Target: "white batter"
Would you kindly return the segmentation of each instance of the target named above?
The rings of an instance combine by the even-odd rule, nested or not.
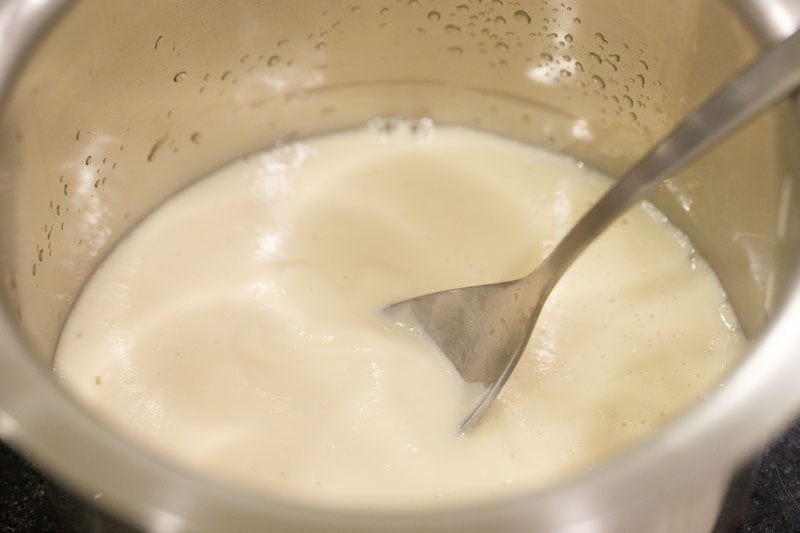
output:
[[[474,131],[447,127],[414,129],[404,125],[391,134],[365,129],[296,143],[234,163],[166,202],[113,251],[86,287],[67,322],[58,347],[55,370],[65,385],[92,409],[130,435],[175,460],[273,494],[327,505],[383,508],[425,505],[507,495],[557,481],[651,431],[711,389],[741,353],[745,342],[713,272],[694,253],[690,243],[650,205],[637,206],[589,248],[553,292],[520,365],[481,425],[466,437],[454,433],[482,386],[465,384],[447,360],[425,340],[383,321],[379,311],[387,304],[431,291],[518,277],[531,269],[609,184],[608,180],[561,156]]]

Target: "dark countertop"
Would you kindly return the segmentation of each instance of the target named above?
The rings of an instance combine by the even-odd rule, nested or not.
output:
[[[108,531],[122,531],[122,527],[112,525],[100,530],[98,518],[84,513],[73,498],[37,472],[21,457],[0,443],[0,532],[73,533]],[[762,462],[755,481],[755,486],[739,524],[732,531],[739,533],[777,533],[800,532],[800,420],[790,431],[769,448]]]

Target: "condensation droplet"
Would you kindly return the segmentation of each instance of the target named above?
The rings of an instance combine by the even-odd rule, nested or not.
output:
[[[453,24],[449,24],[445,26],[445,32],[453,34],[455,33],[459,33],[462,29],[458,26]]]
[[[616,63],[618,63],[620,60],[620,55],[616,54],[610,54],[608,57],[610,60]]]
[[[599,40],[604,44],[608,44],[608,42],[602,33],[598,32],[596,34],[595,32],[595,37]]]
[[[190,141],[195,144],[199,144],[202,140],[202,134],[198,131],[195,132],[190,135]]]
[[[645,77],[641,74],[637,74],[637,78],[640,83],[641,87],[644,88],[645,86]]]
[[[185,80],[187,76],[187,75],[186,71],[180,71],[174,75],[173,80],[174,82],[179,83]]]
[[[599,90],[604,90],[606,87],[605,81],[600,77],[596,75],[592,75],[592,81],[595,87]]]
[[[449,47],[447,50],[448,52],[455,55],[459,55],[463,54],[463,50],[462,48],[457,46],[452,46],[454,47]]]
[[[568,43],[572,43],[574,39],[572,35],[572,34],[567,33],[566,35],[565,33],[564,40]]]
[[[548,53],[542,53],[541,55],[540,53],[540,58],[544,60],[544,61],[551,62],[553,59],[552,55]]]
[[[280,56],[276,55],[272,55],[267,61],[267,66],[272,67],[276,65],[280,62]]]
[[[594,52],[589,52],[589,56],[593,63],[597,64],[595,65],[599,65],[603,62],[599,55]]]
[[[387,15],[389,12],[390,11],[389,8],[385,7],[384,7],[379,11],[380,15]]]
[[[526,11],[522,10],[517,10],[514,14],[514,20],[520,23],[527,24],[531,23],[531,17]]]
[[[577,17],[573,19],[573,22],[576,24],[580,24],[582,23],[582,19],[578,17]]]
[[[430,11],[427,15],[428,20],[431,21],[437,21],[441,19],[441,14],[437,11]]]
[[[495,16],[494,22],[497,24],[506,24],[506,19],[502,16],[497,16],[496,18]]]
[[[232,72],[230,71],[226,71],[222,74],[220,79],[224,82],[229,80],[232,76]]]

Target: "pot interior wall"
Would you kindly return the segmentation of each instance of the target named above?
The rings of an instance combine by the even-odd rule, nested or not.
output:
[[[719,1],[530,1],[466,0],[439,2],[423,0],[296,3],[292,0],[193,2],[142,1],[135,4],[86,0],[75,5],[33,53],[0,119],[0,285],[5,302],[45,363],[49,365],[61,327],[79,291],[99,261],[127,230],[167,197],[233,158],[294,138],[361,125],[375,117],[429,117],[438,122],[470,125],[560,151],[617,176],[686,112],[756,52],[754,43],[729,7]],[[651,198],[688,234],[718,272],[749,336],[758,334],[794,260],[791,252],[798,223],[791,170],[794,166],[794,118],[786,106],[763,117],[659,189]]]

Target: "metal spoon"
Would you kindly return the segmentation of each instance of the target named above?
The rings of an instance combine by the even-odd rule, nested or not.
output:
[[[390,316],[407,323],[416,322],[444,352],[467,382],[485,382],[488,388],[484,397],[458,429],[462,434],[471,430],[486,411],[512,373],[528,341],[543,306],[554,286],[581,252],[618,217],[652,188],[713,144],[771,105],[786,96],[800,84],[800,31],[768,50],[730,80],[697,110],[691,114],[637,163],[600,198],[564,237],[545,260],[528,276],[512,281],[448,290],[420,296],[390,306],[385,310]]]

